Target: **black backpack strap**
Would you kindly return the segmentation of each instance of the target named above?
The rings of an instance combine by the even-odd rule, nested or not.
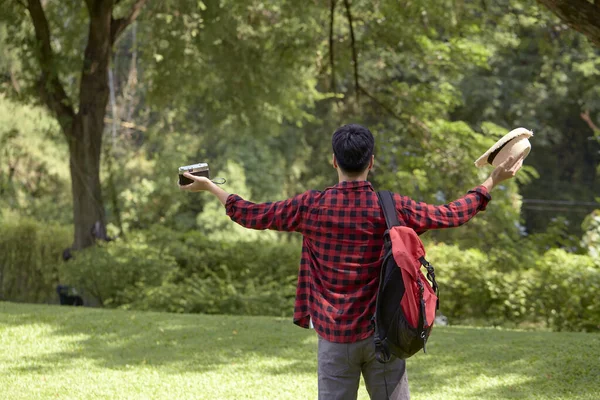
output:
[[[388,191],[378,191],[377,194],[379,201],[379,203],[383,211],[385,217],[387,228],[389,229],[394,226],[399,226],[400,222],[398,218],[394,200],[392,192]]]
[[[391,227],[400,225],[392,193],[388,191],[378,191],[377,196],[385,218],[388,231]],[[377,323],[377,316],[373,316],[374,335],[375,355],[377,361],[384,364],[392,360],[392,354],[386,341],[381,338]],[[382,267],[380,274],[380,278],[376,306],[376,310],[379,308],[380,294],[383,287],[383,276],[384,270]]]

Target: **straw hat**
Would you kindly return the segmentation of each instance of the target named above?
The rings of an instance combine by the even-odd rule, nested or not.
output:
[[[499,140],[479,158],[475,162],[476,167],[482,167],[488,164],[495,166],[497,166],[511,156],[517,156],[525,151],[525,157],[528,155],[531,149],[531,145],[528,139],[533,136],[534,133],[524,128],[515,128]]]

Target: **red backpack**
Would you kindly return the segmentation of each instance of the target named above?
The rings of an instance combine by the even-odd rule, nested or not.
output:
[[[384,254],[376,303],[376,311],[374,316],[376,356],[378,361],[384,363],[390,361],[392,355],[402,359],[408,358],[420,350],[426,351],[426,344],[432,329],[438,304],[438,290],[433,267],[425,259],[425,252],[423,244],[414,230],[405,226],[401,226],[397,215],[392,192],[383,191],[377,193],[386,221],[387,229],[384,235]],[[421,265],[426,268],[428,281],[421,271]]]

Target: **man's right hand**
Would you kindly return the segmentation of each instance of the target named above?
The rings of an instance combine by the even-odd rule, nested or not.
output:
[[[482,185],[486,187],[490,191],[496,186],[500,183],[506,180],[513,178],[517,173],[522,166],[527,150],[526,150],[518,156],[512,156],[508,158],[502,163],[497,166],[491,174],[490,176]]]
[[[182,175],[194,182],[187,185],[179,185],[180,189],[185,191],[196,192],[210,190],[212,186],[214,186],[213,182],[209,179],[203,176],[196,176],[187,172]]]
[[[186,172],[187,173],[182,174],[193,181],[191,184],[185,185],[179,185],[180,190],[184,191],[195,192],[207,191],[211,193],[216,196],[224,206],[230,194],[219,187],[209,179],[205,177],[192,175]]]

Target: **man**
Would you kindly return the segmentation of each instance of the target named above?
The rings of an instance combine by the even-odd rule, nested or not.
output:
[[[195,182],[180,189],[190,191],[207,191],[218,197],[232,220],[247,228],[300,232],[304,236],[294,312],[294,323],[305,328],[314,327],[318,335],[318,383],[319,399],[332,400],[356,399],[361,372],[371,399],[385,399],[389,393],[391,399],[409,399],[409,390],[404,360],[396,359],[386,364],[379,363],[375,358],[371,319],[374,313],[386,223],[375,192],[367,177],[373,166],[374,137],[367,128],[354,124],[340,127],[332,136],[333,164],[338,173],[339,183],[323,191],[309,191],[284,201],[256,204],[224,191],[207,178],[185,175]],[[431,229],[455,227],[467,222],[479,211],[484,210],[491,197],[489,193],[494,186],[516,174],[523,160],[511,158],[495,169],[487,180],[458,200],[448,205],[437,206],[416,202],[407,197],[394,194],[399,220],[419,233]]]

